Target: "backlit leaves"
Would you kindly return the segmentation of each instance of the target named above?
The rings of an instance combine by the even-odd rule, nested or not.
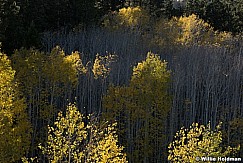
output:
[[[37,50],[32,49],[28,50],[24,49],[21,49],[15,52],[12,57],[13,63],[13,67],[16,71],[16,78],[20,84],[20,88],[27,100],[26,101],[28,107],[28,111],[30,119],[32,124],[35,129],[32,136],[32,143],[36,145],[39,143],[37,136],[41,137],[45,137],[46,132],[44,131],[44,127],[50,124],[51,120],[56,118],[57,113],[59,112],[59,108],[63,107],[67,105],[67,100],[78,82],[78,76],[86,73],[86,69],[83,65],[79,53],[75,52],[70,55],[65,55],[64,51],[59,47],[55,47],[51,52],[46,54]],[[33,149],[36,147],[32,144]]]
[[[159,56],[149,52],[145,61],[140,62],[133,68],[133,72],[129,86],[110,86],[106,95],[103,99],[103,103],[104,111],[103,118],[107,120],[117,120],[119,128],[119,135],[126,146],[127,151],[128,149],[128,155],[129,161],[139,162],[142,160],[151,161],[155,161],[151,158],[159,153],[158,144],[162,144],[163,137],[158,135],[163,132],[163,124],[170,107],[171,98],[167,91],[168,86],[170,79],[170,72],[166,68],[167,63],[160,60]]]
[[[177,132],[172,143],[169,144],[169,151],[168,160],[174,162],[195,162],[197,157],[201,158],[202,157],[213,157],[215,158],[220,157],[224,157],[229,156],[238,151],[240,147],[234,148],[228,146],[224,151],[221,146],[222,140],[222,133],[220,130],[221,126],[221,122],[218,126],[217,125],[215,130],[212,130],[210,126],[210,122],[207,126],[201,125],[197,123],[193,123],[190,127],[189,129],[181,128],[181,130]]]
[[[115,55],[110,54],[105,56],[101,56],[97,54],[96,57],[96,58],[93,65],[92,71],[94,75],[95,80],[96,79],[100,78],[105,79],[109,75],[110,71],[110,65],[115,59]]]
[[[175,17],[169,20],[163,19],[158,20],[155,25],[154,29],[155,35],[153,39],[152,38],[152,43],[158,44],[160,46],[185,45],[187,46],[192,45],[210,45],[217,46],[226,44],[226,42],[228,42],[233,39],[232,34],[228,32],[219,32],[214,30],[212,26],[203,20],[201,19],[196,15],[193,14],[189,16],[182,16],[178,18]]]
[[[28,121],[27,115],[25,111],[26,107],[24,99],[20,95],[18,91],[18,86],[14,79],[15,71],[11,69],[10,61],[5,54],[0,53],[0,162],[4,163],[8,163],[17,161],[27,152],[29,148],[30,138],[30,125]]]
[[[113,12],[107,15],[104,20],[103,23],[104,26],[113,29],[119,29],[122,27],[133,29],[140,29],[145,27],[149,21],[149,15],[147,11],[138,6],[136,7],[129,7],[120,9],[118,12]]]
[[[95,119],[89,119],[89,117],[84,117],[77,109],[75,105],[70,104],[67,109],[65,115],[60,112],[55,122],[53,127],[48,126],[48,138],[46,147],[41,145],[39,146],[42,151],[48,158],[52,162],[98,162],[102,163],[115,162],[119,163],[126,162],[126,155],[122,153],[123,147],[118,147],[118,138],[115,131],[116,124],[111,125],[107,125],[107,123],[98,124]],[[91,122],[84,123],[88,121]]]

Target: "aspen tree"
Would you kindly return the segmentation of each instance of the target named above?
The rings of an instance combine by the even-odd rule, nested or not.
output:
[[[222,133],[220,130],[221,126],[221,122],[218,126],[217,124],[215,131],[210,126],[210,122],[207,126],[201,125],[197,123],[193,123],[188,130],[182,127],[180,131],[177,132],[175,136],[175,140],[171,143],[168,145],[169,151],[168,160],[174,162],[189,162],[187,163],[199,161],[204,162],[203,160],[196,160],[196,159],[204,157],[213,157],[213,158],[230,156],[238,151],[239,151],[240,146],[236,147],[238,148],[233,148],[229,146],[224,150],[223,150],[221,146],[220,146],[222,142]]]
[[[103,99],[103,106],[105,110],[103,117],[108,120],[117,120],[119,128],[119,137],[121,137],[121,142],[125,144],[128,155],[129,161],[134,162],[139,162],[143,161],[148,162],[161,161],[157,154],[161,152],[160,143],[162,147],[163,138],[159,135],[163,133],[164,122],[170,107],[171,98],[167,91],[168,86],[170,79],[170,72],[166,68],[166,62],[161,61],[159,57],[152,53],[148,53],[146,60],[139,63],[134,67],[132,77],[129,86],[116,86],[118,87],[111,86],[108,90],[107,94]]]
[[[70,104],[67,108],[65,115],[61,111],[58,115],[53,127],[48,126],[48,138],[46,146],[39,146],[43,153],[48,159],[50,161],[54,163],[59,162],[69,162],[67,163],[76,162],[84,162],[91,163],[96,162],[105,163],[114,162],[121,163],[126,162],[126,154],[122,153],[123,147],[118,146],[118,139],[115,130],[116,124],[106,126],[106,123],[99,124],[95,121],[93,121],[86,117],[85,117],[79,112],[74,104]],[[90,120],[91,122],[86,122]]]
[[[37,142],[44,141],[46,130],[45,126],[53,122],[57,114],[60,110],[60,108],[65,108],[68,102],[67,99],[71,100],[71,95],[74,89],[78,82],[78,74],[82,74],[86,72],[86,68],[83,66],[78,52],[75,52],[70,55],[65,55],[64,51],[62,51],[60,47],[55,47],[50,54],[46,54],[37,50],[31,49],[29,50],[23,49],[16,51],[12,58],[13,62],[13,66],[16,71],[16,78],[20,84],[20,88],[27,100],[26,100],[28,111],[29,116],[31,120],[33,127],[32,139],[31,152],[32,157],[36,155]]]
[[[0,53],[0,162],[4,163],[8,163],[17,161],[28,151],[30,143],[30,123],[28,122],[28,118],[26,112],[26,106],[25,101],[22,97],[18,89],[18,84],[16,83],[14,78],[15,72],[12,68],[10,61],[5,54]]]

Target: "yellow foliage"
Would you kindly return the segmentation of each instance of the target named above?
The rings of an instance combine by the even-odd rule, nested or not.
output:
[[[243,144],[243,138],[242,140],[243,132],[243,118],[237,118],[233,119],[233,120],[229,122],[229,126],[230,125],[225,136],[227,135],[228,139],[230,139],[230,142],[229,143],[234,146],[237,146],[239,143],[242,148]],[[238,154],[238,156],[242,156],[243,154],[243,149],[241,148]]]
[[[45,55],[42,53],[31,49],[31,50],[22,49],[20,50],[15,52],[12,57],[13,65],[13,67],[16,71],[16,79],[19,81],[21,89],[24,93],[26,95],[28,95],[35,91],[34,88],[37,88],[39,84],[40,80],[42,80],[43,73],[42,71],[44,64],[46,60],[46,55]]]
[[[119,10],[119,16],[121,21],[120,24],[123,25],[130,27],[139,26],[145,25],[148,21],[149,19],[148,13],[140,7],[136,6],[138,7],[133,7],[123,8]]]
[[[231,33],[227,32],[222,32],[214,31],[212,27],[206,22],[196,16],[196,15],[193,14],[189,16],[182,16],[178,18],[172,18],[171,20],[161,19],[157,21],[154,28],[155,34],[154,38],[153,38],[151,43],[154,44],[164,47],[168,46],[179,45],[210,45],[217,46],[224,45],[228,41],[232,40],[232,36]]]
[[[117,145],[118,141],[115,130],[116,124],[109,125],[105,128],[101,128],[96,124],[91,122],[85,125],[85,121],[90,119],[83,116],[77,109],[75,105],[69,105],[65,115],[60,112],[57,118],[55,123],[54,121],[54,127],[48,127],[48,138],[46,147],[39,146],[43,153],[47,156],[50,161],[54,163],[61,162],[83,162],[92,163],[94,162],[107,163],[111,162],[124,163],[126,162],[126,155],[122,153],[123,147],[120,147]],[[99,125],[101,126],[105,124]]]
[[[86,157],[87,161],[87,162],[112,163],[126,163],[126,154],[122,153],[124,147],[116,145],[118,144],[118,137],[115,129],[117,125],[118,124],[114,123],[112,125],[102,122],[102,124],[100,125],[91,124],[87,127],[90,129],[91,136],[90,138],[90,142],[87,146],[86,149],[86,153],[88,153],[88,157]],[[106,127],[101,127],[104,126]]]
[[[220,32],[216,31],[215,34],[213,45],[214,44],[215,46],[226,45],[226,46],[231,44],[229,43],[234,39],[231,33],[229,32]]]
[[[104,111],[103,118],[107,120],[117,120],[119,128],[119,136],[123,138],[122,141],[126,146],[127,149],[131,149],[128,156],[132,162],[141,162],[145,160],[153,162],[152,158],[158,155],[158,144],[162,143],[163,139],[162,135],[158,138],[157,134],[163,132],[163,123],[170,107],[171,97],[168,95],[167,90],[170,79],[170,71],[166,70],[166,61],[161,61],[158,55],[149,52],[145,61],[140,62],[134,67],[132,77],[129,86],[110,86],[106,95],[103,99],[103,103]]]
[[[110,54],[106,56],[101,56],[97,54],[96,57],[96,58],[93,65],[92,71],[94,75],[95,80],[96,79],[100,78],[105,79],[109,75],[110,71],[110,64],[115,61],[114,60],[116,56],[111,54]]]
[[[70,55],[65,55],[64,51],[59,47],[57,47],[52,50],[50,54],[45,54],[36,50],[31,49],[29,50],[23,49],[16,51],[12,58],[13,62],[13,66],[16,71],[16,77],[20,83],[21,88],[25,95],[29,100],[27,101],[28,105],[34,108],[28,108],[32,111],[31,109],[36,109],[41,108],[40,111],[42,118],[46,119],[51,117],[55,111],[54,101],[55,97],[59,97],[63,95],[65,91],[71,91],[78,82],[78,75],[87,73],[87,68],[83,65],[78,52],[75,52]]]
[[[75,72],[77,75],[77,73],[82,74],[86,74],[87,72],[87,68],[84,66],[80,57],[80,55],[78,51],[73,52],[71,55],[69,55],[65,56],[64,61],[64,63],[69,64],[72,69],[73,69],[72,72]]]
[[[49,160],[54,163],[58,163],[56,162],[71,160],[76,162],[82,158],[84,154],[78,148],[81,144],[84,139],[86,139],[87,135],[84,124],[83,119],[84,121],[84,117],[79,113],[74,105],[69,105],[67,109],[66,116],[64,116],[61,112],[59,113],[55,123],[53,124],[56,126],[52,127],[48,126],[48,137],[47,146],[46,148],[41,146],[39,147],[42,149],[43,153],[48,155]]]
[[[131,84],[137,85],[143,82],[147,82],[142,84],[149,84],[155,82],[159,82],[164,83],[165,86],[167,82],[168,83],[170,76],[170,72],[166,69],[167,65],[167,62],[163,61],[161,61],[159,56],[150,52],[147,55],[146,60],[141,62],[137,64],[137,66],[133,68],[133,73],[131,81]],[[148,81],[149,80],[151,81]]]
[[[129,7],[120,9],[118,12],[115,12],[108,14],[103,23],[105,27],[116,29],[123,27],[133,28],[137,27],[136,28],[140,27],[140,28],[144,26],[148,23],[149,19],[149,15],[147,11],[138,6],[136,7]]]
[[[178,23],[176,18],[172,18],[171,20],[164,19],[162,18],[156,22],[154,28],[154,32],[155,32],[153,37],[150,43],[151,44],[157,45],[161,47],[170,47],[173,45],[177,44],[177,39],[179,38],[180,34]]]
[[[13,63],[13,67],[16,71],[16,79],[20,84],[20,88],[27,100],[28,111],[32,124],[35,129],[33,133],[33,145],[31,150],[35,149],[37,145],[36,143],[40,137],[46,137],[45,127],[55,118],[56,114],[59,110],[58,105],[66,105],[67,100],[68,96],[72,92],[78,81],[78,75],[86,73],[86,69],[83,65],[78,52],[75,52],[70,55],[65,55],[64,51],[60,47],[56,47],[49,54],[43,53],[33,49],[28,50],[24,49],[21,49],[15,52],[15,53],[12,57]]]
[[[178,22],[178,24],[181,29],[181,34],[177,41],[182,44],[186,44],[185,45],[189,44],[193,44],[195,43],[200,45],[207,44],[213,38],[214,34],[213,28],[207,23],[197,17],[197,16],[193,14],[187,17],[181,17],[177,20]]]
[[[200,159],[203,157],[215,157],[213,158],[221,157],[225,157],[235,153],[235,152],[239,151],[240,147],[234,148],[233,148],[229,146],[224,152],[223,150],[220,145],[221,145],[222,141],[222,132],[220,131],[221,125],[221,124],[217,125],[215,130],[212,130],[210,126],[210,122],[206,127],[204,125],[200,125],[197,123],[193,123],[191,127],[188,129],[181,128],[181,130],[177,132],[173,142],[169,144],[168,149],[169,147],[169,151],[168,160],[172,162],[184,162],[188,163],[192,162],[206,162],[201,160],[197,160],[195,159]]]
[[[20,97],[20,93],[18,91],[18,86],[14,79],[15,71],[12,69],[10,61],[5,54],[0,53],[0,163],[9,163],[18,161],[24,154],[28,151],[30,142],[30,124],[29,124],[26,112],[26,107],[24,99]]]
[[[73,53],[71,56],[65,57],[65,53],[64,52],[60,47],[56,47],[51,51],[50,55],[45,63],[43,71],[44,71],[44,75],[46,75],[48,80],[52,83],[50,84],[55,84],[59,82],[62,83],[68,83],[72,84],[77,83],[77,75],[76,62],[78,58],[77,59],[77,54]]]

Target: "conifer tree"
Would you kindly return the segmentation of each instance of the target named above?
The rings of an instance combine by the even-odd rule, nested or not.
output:
[[[235,1],[229,0],[188,0],[186,3],[185,13],[188,15],[195,14],[207,22],[214,27],[215,30],[232,32],[234,33],[238,33],[242,32],[242,17],[243,9],[242,4],[243,6],[243,1],[241,0],[233,0]]]

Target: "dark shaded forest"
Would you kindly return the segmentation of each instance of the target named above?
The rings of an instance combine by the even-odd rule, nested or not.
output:
[[[34,162],[49,162],[53,163],[66,162],[105,163],[112,162],[150,163],[173,162],[212,162],[241,161],[243,154],[243,49],[243,0],[186,0],[182,1],[164,0],[46,0],[0,0],[0,159],[1,163],[21,162],[25,163]]]

